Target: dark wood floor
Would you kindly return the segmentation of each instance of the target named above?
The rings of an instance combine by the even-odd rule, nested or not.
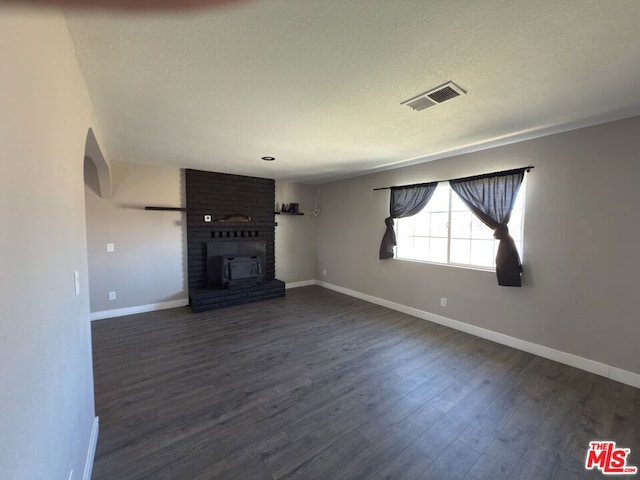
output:
[[[604,478],[601,474],[583,469],[589,440],[610,439],[631,450],[629,464],[640,466],[640,391],[603,378],[318,287],[289,290],[287,297],[195,315],[185,308],[99,321],[92,324],[95,371],[96,409],[101,423],[93,480],[157,479],[164,480],[232,479],[237,480],[294,478],[331,480],[338,479],[571,479]]]

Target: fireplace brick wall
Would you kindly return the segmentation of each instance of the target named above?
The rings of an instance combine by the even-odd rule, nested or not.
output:
[[[188,255],[189,289],[206,287],[206,265],[207,243],[214,241],[239,241],[264,240],[266,244],[266,257],[264,261],[265,280],[275,279],[274,239],[275,227],[273,210],[275,202],[275,180],[226,174],[187,169],[185,173],[186,185]],[[216,222],[216,220],[235,213],[251,216],[251,222]],[[212,222],[204,222],[204,215],[211,215]]]
[[[207,288],[207,242],[229,241],[248,242],[258,240],[265,240],[266,254],[263,260],[265,285],[275,281],[274,239],[275,235],[274,210],[275,198],[275,181],[271,179],[226,174],[187,169],[185,173],[187,218],[188,265],[188,280],[190,296],[193,305],[195,296],[202,296],[202,290]],[[215,222],[233,214],[249,215],[251,222]],[[248,301],[260,299],[260,292],[249,292]],[[284,295],[284,284],[280,281],[278,287]],[[216,301],[216,306],[226,306],[225,302]],[[211,222],[205,222],[205,215],[211,216]],[[238,292],[232,292],[237,299]]]

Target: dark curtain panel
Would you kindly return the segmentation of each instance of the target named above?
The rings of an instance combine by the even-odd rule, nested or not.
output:
[[[428,202],[435,191],[437,185],[437,181],[432,183],[408,187],[392,187],[390,198],[390,216],[385,219],[386,230],[381,243],[379,259],[384,259],[393,258],[394,254],[393,249],[396,244],[396,235],[394,229],[394,223],[393,219],[407,217],[414,215],[421,211]]]
[[[494,231],[494,237],[500,241],[496,258],[496,271],[499,285],[521,287],[522,265],[513,238],[510,236],[507,225],[519,190],[523,180],[526,168],[516,170],[449,181],[451,187],[479,219]]]

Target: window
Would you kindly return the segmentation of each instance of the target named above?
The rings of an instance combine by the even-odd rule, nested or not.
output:
[[[447,183],[440,183],[429,202],[422,211],[411,217],[396,219],[395,224],[397,238],[396,255],[397,259],[413,260],[490,269],[495,268],[495,259],[499,242],[493,238],[493,231],[479,220],[464,204]],[[525,187],[525,181],[523,181],[508,224],[510,233],[514,240],[522,259],[522,251]]]

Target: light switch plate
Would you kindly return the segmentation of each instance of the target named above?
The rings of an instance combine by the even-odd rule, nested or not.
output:
[[[115,247],[114,243],[107,243],[107,252],[109,253],[113,253],[115,251]]]

